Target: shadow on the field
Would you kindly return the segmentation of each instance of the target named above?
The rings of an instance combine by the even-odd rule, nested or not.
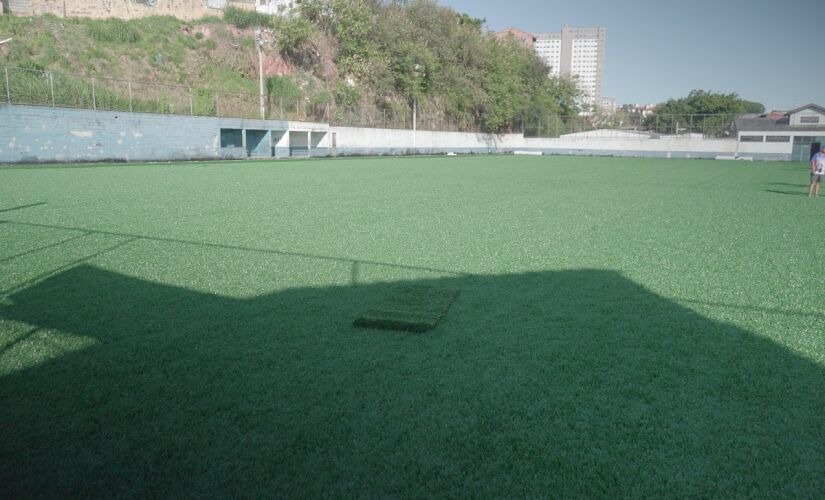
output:
[[[769,193],[788,195],[793,195],[797,196],[801,195],[804,196],[808,196],[807,188],[805,191],[799,190],[801,191],[788,191],[780,190],[766,189],[765,191]]]
[[[795,183],[777,182],[773,182],[771,183],[767,183],[764,185],[773,186],[802,188],[807,188],[809,184],[807,183]]]
[[[44,202],[38,202],[40,203],[35,203],[8,208],[2,209],[0,209],[0,213],[2,213],[14,211],[23,209],[36,207],[39,206],[46,205],[46,203]]]
[[[30,324],[26,339],[6,338],[0,362],[0,490],[0,497],[163,496],[338,496],[542,496],[669,495],[680,496],[815,496],[825,488],[824,370],[815,363],[737,327],[709,319],[645,289],[616,272],[590,269],[491,276],[470,276],[286,290],[250,299],[231,298],[142,280],[81,264],[15,293],[0,304],[0,320]],[[411,284],[460,288],[462,293],[442,324],[424,336],[353,328],[353,319],[399,286]]]

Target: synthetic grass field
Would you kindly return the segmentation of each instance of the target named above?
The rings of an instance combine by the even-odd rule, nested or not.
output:
[[[133,497],[571,496],[818,497],[825,489],[825,198],[808,200],[806,164],[588,158],[496,156],[410,159],[355,159],[163,165],[105,165],[0,169],[0,497]],[[432,332],[417,334],[355,328],[352,321],[403,285],[461,290],[446,316]]]

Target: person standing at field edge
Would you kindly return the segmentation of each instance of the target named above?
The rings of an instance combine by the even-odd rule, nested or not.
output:
[[[825,174],[825,146],[823,146],[820,152],[814,155],[811,161],[812,168],[811,173],[809,189],[809,198],[815,193],[815,197],[819,197],[820,185],[822,179]]]

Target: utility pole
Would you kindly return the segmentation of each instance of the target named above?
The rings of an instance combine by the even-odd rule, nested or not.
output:
[[[426,76],[426,68],[422,65],[416,64],[414,68],[414,79],[415,85],[413,97],[413,155],[417,154],[417,97],[420,85],[419,79]]]
[[[261,119],[265,120],[266,111],[264,89],[263,58],[263,46],[264,44],[262,30],[257,28],[255,31],[259,62],[259,85],[260,105]]]
[[[413,128],[413,154],[416,154],[417,144],[416,145],[417,125],[417,104],[415,96],[413,99],[413,118],[412,122]]]
[[[7,102],[11,105],[11,98],[9,82],[8,67],[9,66],[5,66],[4,69],[5,80],[6,92]],[[13,40],[13,36],[12,38],[8,38],[0,41],[0,46],[1,46]]]

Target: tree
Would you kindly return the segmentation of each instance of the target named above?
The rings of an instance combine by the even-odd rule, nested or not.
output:
[[[763,113],[766,108],[760,103],[740,99],[737,93],[724,94],[701,90],[692,90],[687,97],[676,99],[671,99],[657,106],[655,112],[645,120],[645,125],[649,128],[654,128],[658,132],[676,134],[688,131],[714,136],[723,136],[730,132],[731,125],[736,116],[745,113]]]
[[[484,21],[439,5],[433,0],[304,0],[301,14],[321,32],[332,39],[336,52],[334,58],[340,79],[352,82],[364,97],[364,104],[371,102],[387,110],[417,102],[421,117],[431,122],[450,121],[496,133],[509,130],[512,123],[528,117],[578,113],[578,91],[572,82],[550,77],[548,69],[532,49],[481,32]]]

